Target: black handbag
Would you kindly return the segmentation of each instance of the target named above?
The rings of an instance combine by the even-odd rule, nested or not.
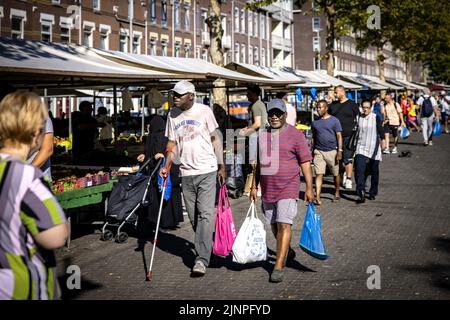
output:
[[[356,150],[359,137],[359,126],[358,122],[359,117],[357,117],[353,128],[352,133],[346,144],[346,148],[354,153]]]

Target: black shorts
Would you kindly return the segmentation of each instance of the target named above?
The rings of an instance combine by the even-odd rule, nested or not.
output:
[[[347,148],[347,143],[350,138],[351,137],[343,137],[343,149],[342,160],[345,165],[346,165],[353,162],[353,160],[354,152],[351,150]]]
[[[398,135],[398,130],[399,126],[393,125],[385,125],[385,133],[392,134],[395,139]]]

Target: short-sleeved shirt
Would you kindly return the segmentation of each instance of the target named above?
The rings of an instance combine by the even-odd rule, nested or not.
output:
[[[43,172],[45,176],[49,178],[50,180],[52,179],[51,174],[51,162],[50,157],[40,168]],[[45,130],[45,134],[51,133],[52,135],[54,132],[53,125],[51,120],[49,116],[46,121]],[[31,164],[34,159],[37,155],[39,151],[35,151],[29,158],[26,162]]]
[[[390,102],[392,103],[388,103],[385,105],[386,119],[388,121],[389,125],[395,126],[399,126],[400,124],[400,120],[399,113],[402,113],[402,109],[399,104],[395,102]]]
[[[260,116],[261,118],[261,126],[258,130],[265,129],[265,127],[268,123],[268,117],[266,107],[264,103],[259,99],[256,102],[251,105],[251,111],[253,115],[253,120],[256,116]]]
[[[304,134],[291,125],[287,125],[279,134],[277,130],[273,132],[269,129],[261,131],[259,135],[259,153],[260,181],[263,201],[273,203],[283,199],[298,199],[300,190],[300,164],[312,160],[312,156],[306,139]]]
[[[432,105],[435,109],[438,105],[436,99],[434,97],[427,95],[423,95],[425,96],[420,96],[419,99],[418,99],[416,104],[421,107],[425,98],[430,98],[430,100],[432,104]]]
[[[55,257],[53,251],[45,250],[37,245],[33,237],[39,233],[66,222],[64,213],[51,191],[42,180],[43,174],[41,170],[5,154],[0,154],[0,281],[0,300],[21,299],[57,299],[61,296],[57,279]]]
[[[168,117],[165,134],[168,139],[177,143],[177,157],[180,161],[180,172],[181,176],[188,176],[206,174],[218,170],[217,160],[211,140],[211,135],[218,127],[213,112],[208,106],[195,102],[189,110],[183,111],[178,108],[173,108]]]
[[[358,107],[356,103],[349,99],[342,103],[338,102],[334,103],[329,106],[329,114],[337,118],[341,124],[342,130],[342,137],[350,137],[354,126],[356,121],[356,117],[358,116],[360,112]]]
[[[342,132],[342,128],[340,122],[336,117],[331,116],[325,119],[322,118],[313,122],[312,124],[312,128],[315,135],[315,149],[322,151],[329,151],[336,150],[338,146],[337,139],[337,135],[336,137],[337,132]]]

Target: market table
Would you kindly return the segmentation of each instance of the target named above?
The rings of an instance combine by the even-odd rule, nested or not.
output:
[[[104,193],[110,192],[112,190],[114,183],[118,180],[112,180],[107,183],[99,185],[77,189],[60,193],[56,195],[56,198],[63,209],[67,211],[69,227],[71,223],[70,209],[73,209],[81,207],[100,203],[105,200],[105,211],[107,206],[107,199],[104,199]],[[70,248],[70,243],[71,239],[69,235],[67,244],[67,248]]]

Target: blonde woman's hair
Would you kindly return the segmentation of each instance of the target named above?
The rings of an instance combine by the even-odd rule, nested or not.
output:
[[[18,144],[20,143],[30,145],[36,135],[37,131],[43,128],[48,117],[48,113],[46,104],[41,99],[38,95],[32,92],[16,92],[6,95],[0,103],[0,147],[4,146],[5,141],[8,141],[13,144]]]

